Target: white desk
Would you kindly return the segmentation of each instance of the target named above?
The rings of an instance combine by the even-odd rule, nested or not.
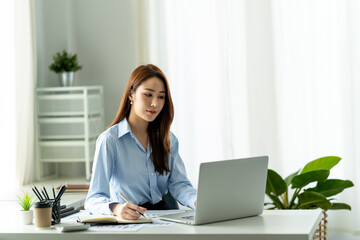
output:
[[[14,209],[18,209],[15,202],[0,202],[0,209],[1,213],[0,224],[0,240],[5,239],[53,240],[64,239],[91,240],[95,239],[108,240],[113,239],[120,240],[182,240],[186,239],[205,240],[228,240],[232,239],[243,240],[311,240],[316,228],[322,216],[320,210],[282,210],[266,211],[260,216],[198,226],[190,226],[181,224],[177,224],[167,227],[145,227],[136,232],[123,232],[115,233],[89,232],[89,231],[69,233],[59,233],[54,229],[47,229],[45,230],[37,229],[32,225],[21,225],[18,220],[19,218],[14,213]]]

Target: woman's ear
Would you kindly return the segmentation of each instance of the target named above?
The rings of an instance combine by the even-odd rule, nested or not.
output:
[[[134,98],[134,92],[132,91],[131,90],[128,97],[129,101],[133,102]]]

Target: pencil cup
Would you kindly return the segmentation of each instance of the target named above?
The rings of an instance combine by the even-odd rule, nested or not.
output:
[[[61,215],[60,200],[56,201],[54,201],[56,200],[52,201],[52,219],[51,224],[56,224],[60,223],[61,219]]]
[[[48,201],[39,201],[41,202],[36,202],[34,206],[34,214],[35,226],[38,228],[47,228],[51,226],[52,205],[49,201]]]

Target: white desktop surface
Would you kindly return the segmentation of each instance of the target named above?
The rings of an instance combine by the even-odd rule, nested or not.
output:
[[[5,239],[16,239],[43,240],[72,239],[87,240],[98,239],[105,240],[109,239],[134,240],[149,240],[153,239],[160,240],[201,239],[212,240],[218,239],[225,240],[229,239],[248,240],[260,239],[265,240],[307,240],[311,239],[322,216],[321,210],[265,210],[263,214],[259,216],[197,226],[192,226],[181,224],[176,224],[171,226],[159,227],[145,227],[136,232],[120,232],[116,233],[112,232],[92,232],[88,231],[67,233],[58,233],[55,228],[42,229],[38,229],[33,225],[21,225],[18,214],[19,208],[15,201],[0,201],[0,209],[1,213],[0,222],[0,240]],[[69,195],[64,198],[64,202],[71,201],[65,199],[75,195]]]

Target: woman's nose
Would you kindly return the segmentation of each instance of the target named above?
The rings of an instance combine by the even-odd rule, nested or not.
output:
[[[152,99],[151,103],[151,107],[157,107],[158,103],[157,100],[158,102],[157,98],[153,98],[155,99]]]

